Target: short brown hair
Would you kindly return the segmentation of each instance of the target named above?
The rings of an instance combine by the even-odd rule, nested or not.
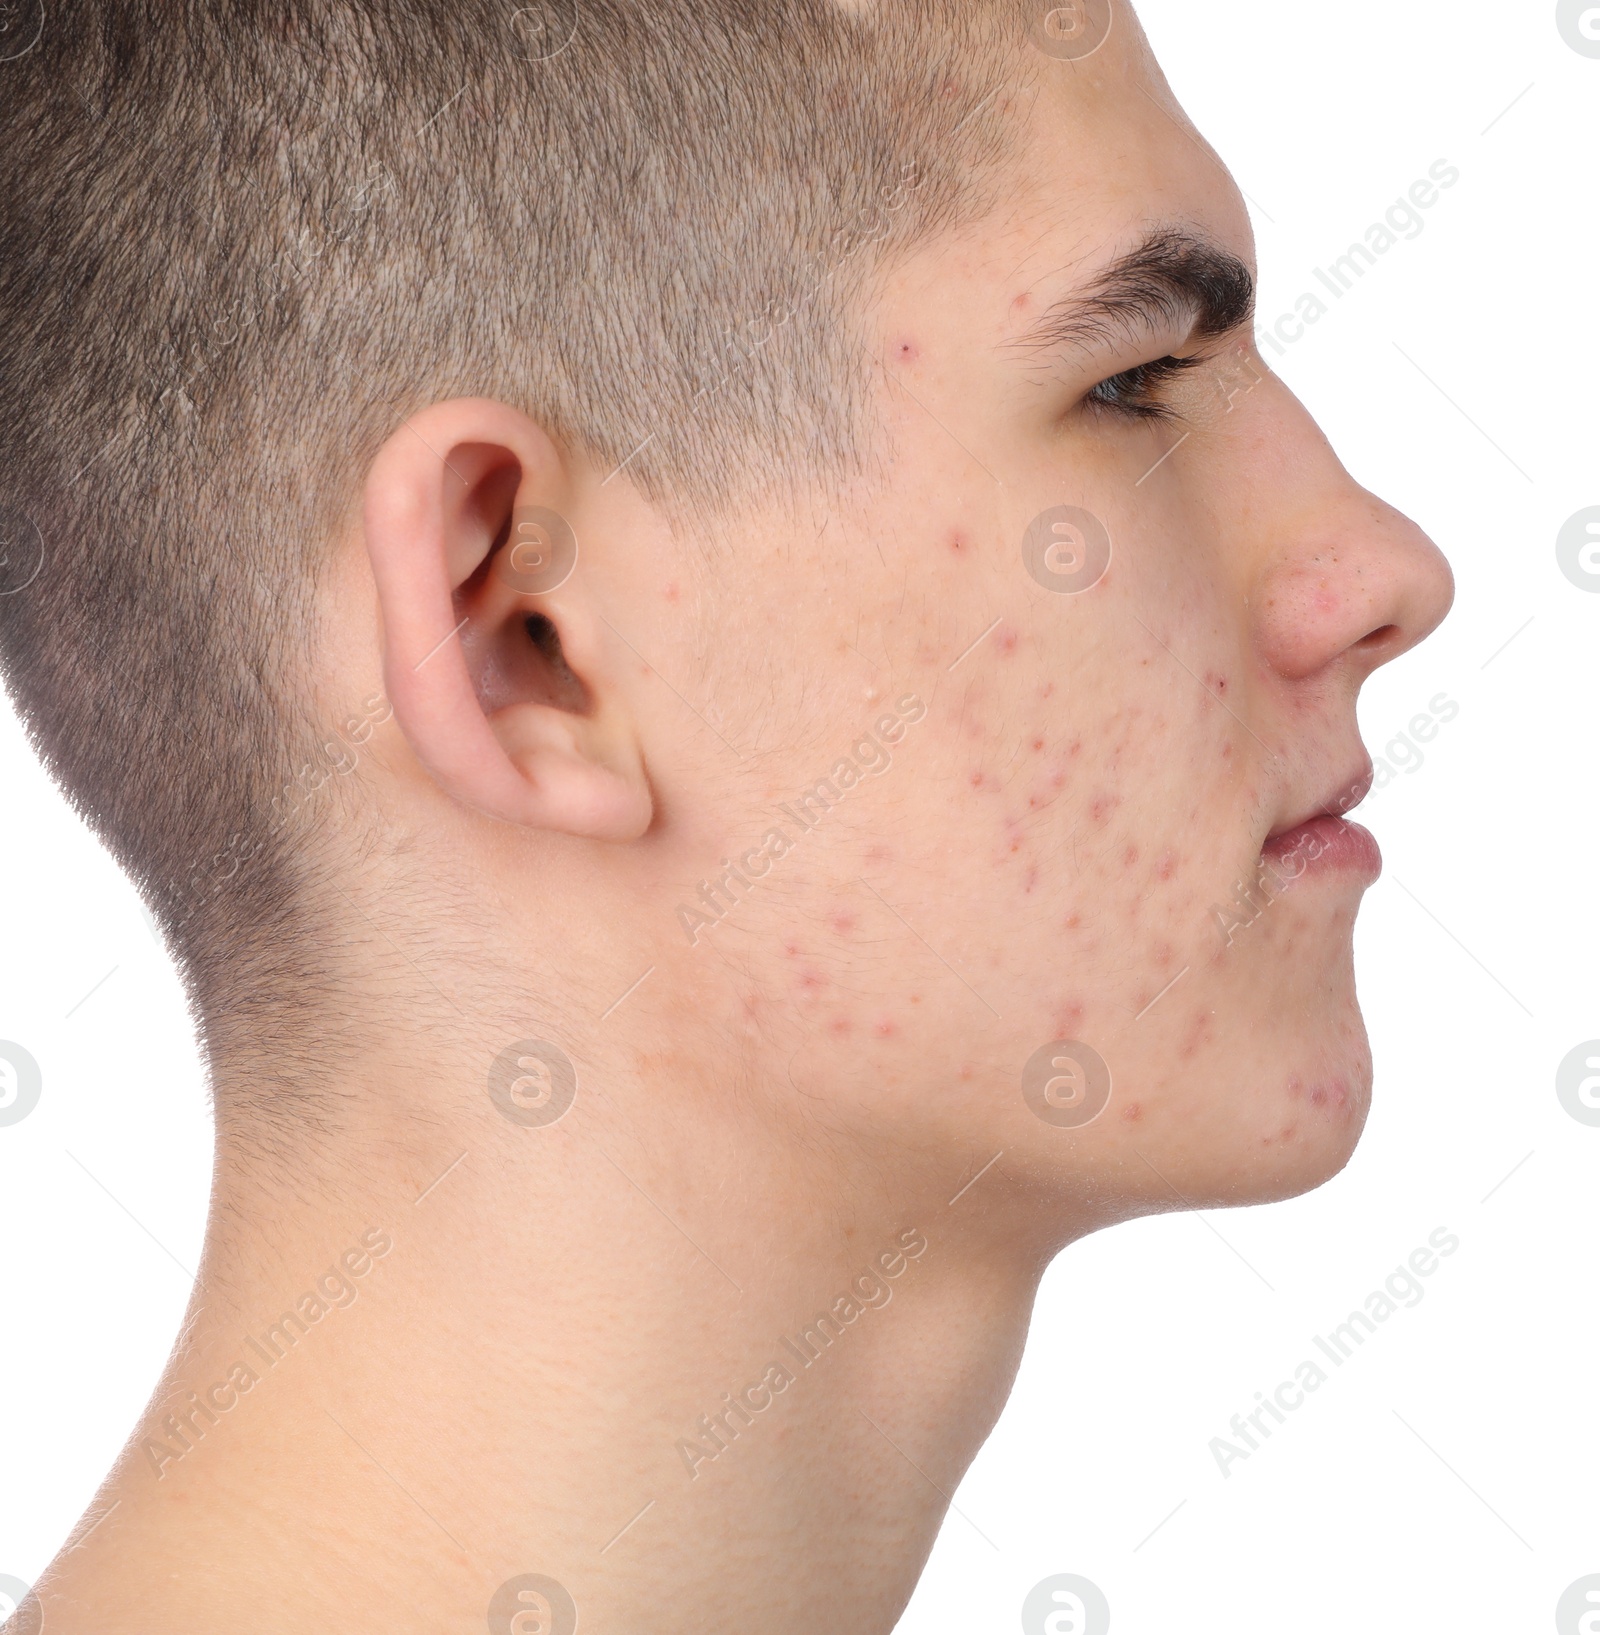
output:
[[[0,67],[0,499],[10,543],[0,594],[0,667],[39,754],[143,890],[182,966],[211,1057],[250,1052],[313,1007],[333,968],[312,900],[321,854],[303,818],[282,811],[319,726],[307,711],[318,572],[373,454],[409,412],[449,396],[501,397],[657,501],[717,506],[763,482],[851,474],[866,459],[869,368],[858,312],[873,268],[986,209],[1009,140],[996,96],[1017,74],[1014,0],[852,7],[820,0],[560,0],[522,7],[472,0],[49,0],[39,38]],[[279,1089],[306,1088],[317,1063],[277,1052]]]

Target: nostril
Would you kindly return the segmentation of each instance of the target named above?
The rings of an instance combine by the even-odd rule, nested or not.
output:
[[[1391,623],[1371,631],[1356,644],[1357,650],[1374,651],[1393,645],[1400,634],[1400,627]]]

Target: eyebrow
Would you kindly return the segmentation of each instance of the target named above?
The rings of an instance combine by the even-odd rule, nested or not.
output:
[[[1139,245],[1099,272],[1087,287],[1057,301],[1005,348],[1029,357],[1124,343],[1144,332],[1159,331],[1188,318],[1198,336],[1209,338],[1225,334],[1241,325],[1255,310],[1255,276],[1234,253],[1185,229],[1161,228],[1152,231]]]

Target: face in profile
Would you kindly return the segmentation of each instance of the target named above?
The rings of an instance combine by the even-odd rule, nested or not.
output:
[[[1015,106],[1027,134],[1015,189],[982,225],[931,245],[890,276],[871,318],[887,458],[850,504],[812,517],[765,517],[698,578],[667,570],[653,587],[666,627],[684,604],[702,610],[708,759],[666,775],[668,827],[649,855],[649,895],[669,903],[658,961],[693,1006],[685,1052],[703,1051],[704,1026],[773,1088],[776,1112],[888,1150],[1026,1172],[1036,1199],[1075,1199],[1103,1218],[1164,1207],[1277,1199],[1322,1182],[1347,1161],[1367,1113],[1372,1070],[1352,972],[1352,923],[1380,864],[1372,837],[1345,818],[1371,780],[1354,710],[1361,682],[1436,626],[1453,594],[1445,561],[1415,526],[1357,484],[1252,343],[1253,245],[1240,194],[1176,105],[1131,18],[1105,44]]]

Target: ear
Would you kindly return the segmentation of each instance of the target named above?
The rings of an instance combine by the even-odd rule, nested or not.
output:
[[[394,431],[368,474],[364,503],[365,536],[383,621],[385,682],[397,721],[414,754],[440,788],[459,802],[506,822],[604,840],[627,841],[641,836],[652,822],[652,798],[609,630],[584,591],[574,518],[576,496],[560,453],[542,429],[517,410],[490,400],[466,399],[435,404]]]

